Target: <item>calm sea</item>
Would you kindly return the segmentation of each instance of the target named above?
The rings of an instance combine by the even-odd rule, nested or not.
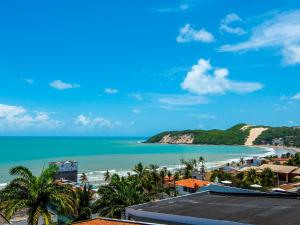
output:
[[[262,155],[269,154],[273,149],[268,149],[239,146],[218,146],[174,145],[144,144],[140,142],[146,138],[113,138],[91,137],[0,137],[0,183],[5,183],[11,179],[8,173],[11,167],[19,165],[27,166],[37,175],[45,165],[46,167],[50,161],[71,160],[75,160],[79,162],[79,172],[87,172],[90,179],[95,182],[103,179],[103,174],[106,169],[120,174],[128,172],[133,166],[139,162],[146,164],[156,164],[160,166],[166,166],[169,168],[176,168],[181,158],[189,159],[204,156],[207,162],[207,166],[211,167],[221,162],[225,162],[242,157],[247,157],[255,155]]]

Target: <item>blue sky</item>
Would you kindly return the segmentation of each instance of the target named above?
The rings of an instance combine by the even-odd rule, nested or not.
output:
[[[148,136],[164,130],[225,128],[240,122],[278,126],[285,125],[300,125],[300,2],[296,0],[261,1],[255,0],[157,1],[71,1],[8,1],[0,3],[0,78],[0,135],[90,135],[113,136]]]

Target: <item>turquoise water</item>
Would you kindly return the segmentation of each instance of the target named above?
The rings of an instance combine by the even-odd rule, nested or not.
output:
[[[90,179],[96,181],[102,179],[103,171],[110,170],[114,172],[125,173],[130,170],[133,166],[139,162],[146,164],[157,164],[161,166],[166,166],[170,168],[174,168],[178,166],[180,158],[198,158],[200,155],[205,157],[208,167],[223,162],[234,159],[256,155],[268,154],[271,149],[266,149],[241,146],[218,146],[174,145],[146,144],[140,143],[144,138],[110,138],[88,137],[0,137],[0,183],[8,182],[11,178],[8,174],[9,168],[18,165],[23,165],[28,167],[37,175],[43,167],[51,161],[66,160],[75,160],[79,162],[79,172],[88,172]]]

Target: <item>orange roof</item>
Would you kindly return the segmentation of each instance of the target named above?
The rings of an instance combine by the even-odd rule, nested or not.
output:
[[[98,219],[93,219],[81,222],[75,223],[73,224],[80,225],[141,225],[141,223],[128,221],[120,220],[111,219],[105,218],[96,218]]]
[[[187,179],[176,181],[176,185],[185,187],[192,188],[206,186],[212,182],[206,181],[195,179],[189,178],[191,179]]]
[[[288,161],[288,158],[273,158],[272,161]]]

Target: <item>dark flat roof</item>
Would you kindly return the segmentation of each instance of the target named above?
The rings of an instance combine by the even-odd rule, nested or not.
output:
[[[295,197],[285,197],[257,195],[246,195],[224,194],[207,192],[203,192],[169,199],[133,206],[128,208],[142,211],[153,212],[184,216],[217,220],[231,221],[240,223],[264,225],[292,225],[299,224],[300,218],[300,199]]]

